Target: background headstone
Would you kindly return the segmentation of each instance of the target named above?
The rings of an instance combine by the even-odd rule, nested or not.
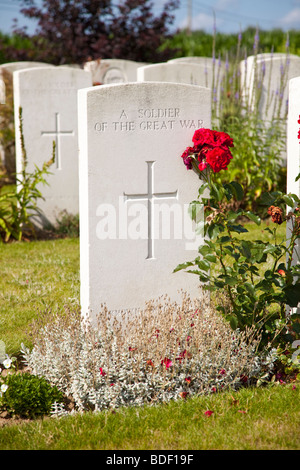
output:
[[[162,63],[149,65],[138,68],[137,77],[137,81],[156,81],[167,82],[182,83],[205,86],[209,87],[208,78],[207,76],[207,81],[204,73],[203,66],[196,63],[169,63]],[[206,81],[208,85],[204,85]]]
[[[296,181],[295,180],[300,171],[300,140],[298,136],[300,129],[300,125],[298,122],[300,118],[300,76],[289,81],[289,104],[288,117],[287,140],[287,193],[292,193],[300,197],[300,180]],[[293,260],[293,264],[297,264],[300,263],[300,241],[298,238]],[[287,241],[290,237],[290,220],[287,223]],[[298,306],[298,313],[300,313],[300,306]]]
[[[6,100],[6,95],[5,90],[6,92],[6,87],[3,75],[1,69],[0,70],[0,105],[3,104],[5,104]]]
[[[207,88],[184,84],[144,82],[115,85],[106,85],[78,91],[79,102],[80,222],[80,253],[81,305],[83,314],[97,315],[103,302],[112,310],[143,308],[146,301],[168,294],[172,300],[180,298],[178,291],[182,289],[190,293],[192,297],[199,295],[198,277],[180,271],[173,273],[178,264],[195,258],[199,241],[195,237],[187,210],[190,202],[197,198],[200,180],[192,171],[187,171],[180,156],[190,143],[195,130],[201,127],[210,127],[211,113],[211,92]]]
[[[248,97],[250,104],[255,98],[255,93],[258,89],[261,94],[259,109],[262,121],[270,122],[273,118],[285,118],[287,113],[288,93],[288,84],[289,80],[300,75],[300,56],[281,53],[270,54],[272,53],[265,53],[254,56],[250,56],[240,64],[241,77],[241,81],[243,89],[243,94]]]
[[[53,65],[45,63],[44,62],[26,61],[19,61],[17,62],[10,62],[2,64],[0,64],[0,67],[5,68],[8,72],[12,73],[18,70],[20,70],[29,68],[44,67],[48,67]]]
[[[52,143],[56,141],[56,162],[49,168],[52,174],[47,177],[48,185],[40,185],[39,187],[45,200],[40,200],[38,206],[43,212],[43,218],[35,221],[41,224],[54,224],[61,211],[66,211],[70,214],[78,214],[79,210],[78,154],[77,111],[77,89],[88,87],[92,84],[91,74],[82,70],[68,67],[44,67],[18,71],[14,72],[14,97],[16,140],[16,160],[17,172],[21,172],[22,164],[22,156],[19,125],[19,107],[22,107],[24,140],[27,154],[29,172],[33,170],[36,164],[40,169],[44,162],[49,161],[52,155]]]
[[[198,66],[199,75],[197,79],[197,83],[198,85],[210,88],[212,91],[212,98],[215,103],[219,101],[220,97],[220,93],[222,85],[222,81],[226,73],[226,66],[224,62],[218,59],[213,58],[209,57],[193,56],[188,56],[169,60],[167,63],[185,66],[185,64],[196,65]]]
[[[4,135],[0,135],[0,162],[1,160],[9,178],[13,176],[16,170],[15,153],[14,126],[13,99],[13,94],[12,90],[13,86],[13,72],[21,69],[40,67],[48,67],[51,65],[40,62],[26,61],[20,61],[16,62],[12,62],[0,64],[0,76],[4,82],[5,86],[4,93],[2,96],[2,102],[5,106],[0,109],[0,125],[4,131]],[[1,96],[0,101],[1,103]]]
[[[111,84],[133,82],[137,82],[137,68],[147,64],[143,63],[138,63],[134,61],[117,59],[99,59],[86,62],[84,65],[84,70],[91,72],[94,85]]]

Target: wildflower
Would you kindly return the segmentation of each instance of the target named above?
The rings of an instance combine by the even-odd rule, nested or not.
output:
[[[152,361],[151,360],[147,360],[147,365],[154,367],[154,365]]]
[[[226,375],[226,373],[225,369],[221,369],[219,372],[219,375]]]
[[[238,410],[238,412],[242,414],[246,414],[247,412],[243,410]]]
[[[211,393],[216,393],[217,391],[216,387],[212,387],[211,391],[213,392]]]
[[[11,359],[8,358],[4,360],[3,363],[4,367],[7,369],[9,369],[10,368],[12,363]]]
[[[138,349],[136,348],[132,348],[130,345],[129,350],[130,351],[134,351]]]
[[[213,411],[212,410],[208,410],[203,413],[207,416],[211,416],[213,413]]]
[[[172,361],[168,358],[164,358],[161,362],[162,366],[163,364],[166,366],[166,370],[167,369],[172,366]]]
[[[4,384],[2,384],[1,387],[1,393],[5,393],[8,388],[8,385]]]
[[[180,398],[186,399],[186,397],[187,397],[189,393],[187,392],[181,392],[178,394],[182,397]]]
[[[186,381],[189,385],[191,382],[191,377],[190,376],[185,378],[185,383]]]
[[[105,376],[106,374],[103,370],[101,366],[99,369],[100,370],[100,374],[101,376]]]
[[[283,214],[282,210],[278,207],[274,206],[270,206],[268,209],[268,214],[271,215],[272,219],[273,222],[279,224],[279,225],[282,224],[283,220],[282,216]]]

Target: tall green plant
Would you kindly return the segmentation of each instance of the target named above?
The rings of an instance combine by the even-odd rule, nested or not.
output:
[[[28,163],[24,139],[23,126],[22,109],[19,108],[20,133],[22,156],[22,169],[16,176],[17,187],[15,191],[6,192],[0,196],[0,228],[4,234],[4,239],[7,243],[11,237],[21,241],[24,229],[29,228],[34,231],[34,226],[31,220],[32,216],[41,212],[38,206],[38,200],[44,198],[38,186],[41,184],[48,184],[45,177],[50,174],[49,167],[54,163],[55,157],[55,141],[53,144],[52,156],[50,160],[44,163],[41,169],[36,165],[34,170],[31,174],[27,169]]]
[[[282,68],[281,82],[277,94],[273,95],[271,91],[271,84],[272,68],[268,79],[265,74],[265,65],[263,61],[258,62],[259,44],[259,34],[256,30],[253,47],[252,82],[250,86],[247,77],[248,58],[242,48],[242,34],[239,35],[237,44],[235,57],[230,60],[226,57],[224,72],[220,77],[220,82],[213,86],[219,91],[212,104],[212,127],[217,130],[223,130],[232,136],[233,140],[239,143],[238,149],[233,150],[234,159],[225,175],[217,178],[218,183],[236,180],[244,187],[244,199],[238,203],[243,209],[260,210],[260,216],[266,215],[258,205],[258,199],[264,191],[285,190],[285,180],[286,172],[283,160],[283,153],[285,149],[287,108],[283,100],[283,95],[287,85],[287,75],[289,51],[287,42],[286,55]],[[267,97],[262,95],[263,85],[267,92]],[[264,118],[262,114],[263,99],[265,101]],[[241,74],[241,65],[244,66],[245,73]],[[269,60],[272,66],[272,54]]]

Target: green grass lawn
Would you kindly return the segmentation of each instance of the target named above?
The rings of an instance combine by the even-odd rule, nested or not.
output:
[[[41,449],[78,449],[163,450],[254,449],[300,449],[300,387],[299,382],[293,387],[292,383],[258,388],[252,388],[183,400],[159,406],[123,409],[98,413],[87,413],[59,418],[46,418],[20,424],[11,424],[0,428],[0,449],[34,450]],[[66,239],[57,240],[0,244],[1,275],[0,282],[0,340],[4,341],[9,355],[19,354],[21,342],[30,345],[30,325],[42,313],[50,309],[59,311],[65,305],[75,307],[79,305],[79,239]],[[250,223],[248,236],[255,239],[264,237],[263,228]],[[210,417],[204,413],[208,410],[214,411]],[[280,229],[284,237],[285,229],[283,225]]]
[[[60,310],[66,305],[72,306],[79,305],[79,238],[68,238],[48,241],[20,242],[15,242],[7,244],[0,244],[0,264],[1,268],[0,289],[0,340],[4,341],[9,354],[18,354],[21,343],[30,344],[28,337],[31,322],[38,317],[39,313],[44,313],[47,309]]]
[[[258,389],[244,389],[235,393],[226,392],[206,397],[199,397],[152,407],[120,409],[113,412],[109,411],[96,414],[91,412],[62,418],[47,418],[20,425],[13,425],[0,428],[0,449],[5,450],[296,450],[300,449],[300,437],[299,433],[300,419],[300,389],[299,385],[294,389],[290,384]],[[209,417],[205,411],[213,411]]]

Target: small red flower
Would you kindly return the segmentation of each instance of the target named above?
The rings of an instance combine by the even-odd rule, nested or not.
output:
[[[207,416],[211,416],[213,413],[213,411],[212,410],[208,410],[203,413]]]
[[[101,366],[99,369],[100,370],[100,374],[101,376],[105,376],[106,374],[103,370]]]
[[[166,370],[167,369],[172,366],[172,361],[168,358],[164,358],[161,362],[161,364],[166,366]]]
[[[202,161],[198,166],[198,167],[200,171],[204,171],[207,167],[208,166],[206,162]]]
[[[226,373],[225,369],[221,369],[219,372],[219,375],[226,375]]]
[[[186,377],[185,380],[189,385],[191,382],[191,377],[189,376],[190,377]]]
[[[186,399],[187,395],[188,397],[189,392],[181,392],[178,394],[182,397],[180,398]]]
[[[277,271],[278,273],[279,274],[282,276],[286,276],[286,272],[282,269],[280,269]]]
[[[153,367],[154,365],[152,361],[151,360],[147,360],[147,365],[148,365]]]

